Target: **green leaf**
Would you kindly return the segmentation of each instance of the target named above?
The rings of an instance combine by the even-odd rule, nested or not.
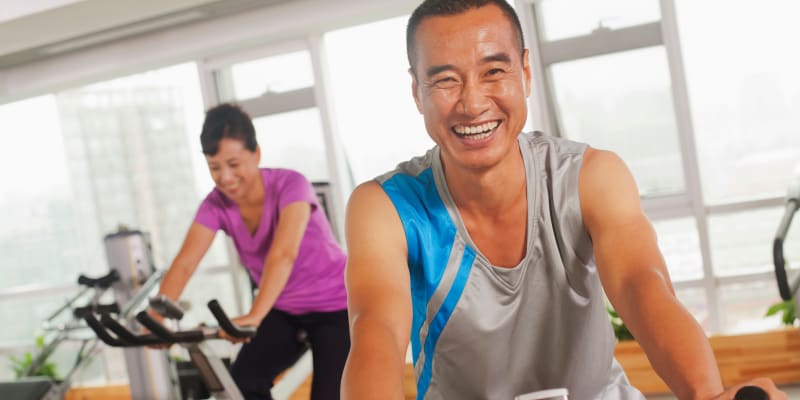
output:
[[[765,317],[771,316],[776,314],[779,312],[783,311],[786,307],[785,302],[780,302],[770,306],[765,315]]]
[[[792,326],[797,318],[797,312],[795,302],[793,297],[792,299],[776,303],[770,306],[766,312],[765,317],[781,314],[781,323],[788,326]]]

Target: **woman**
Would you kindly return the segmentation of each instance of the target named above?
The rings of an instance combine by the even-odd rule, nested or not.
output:
[[[178,254],[164,277],[159,293],[177,299],[212,242],[217,230],[222,230],[233,239],[240,260],[258,286],[258,292],[248,313],[233,320],[234,324],[258,327],[256,336],[243,345],[231,368],[233,377],[246,399],[271,399],[270,389],[276,376],[296,362],[306,347],[297,340],[298,330],[304,330],[311,345],[313,357],[313,374],[311,399],[338,399],[341,376],[350,346],[343,274],[346,257],[335,240],[323,209],[319,205],[311,184],[298,172],[286,169],[259,168],[260,152],[251,118],[236,105],[222,104],[207,111],[200,139],[215,187],[202,202]]]

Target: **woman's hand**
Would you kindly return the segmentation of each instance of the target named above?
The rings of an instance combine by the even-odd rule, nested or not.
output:
[[[261,322],[261,318],[247,314],[242,316],[234,318],[230,321],[236,326],[239,327],[252,327],[257,328]],[[229,341],[233,343],[241,343],[239,342],[249,343],[252,338],[236,338],[229,335],[223,330],[220,330],[220,337]]]

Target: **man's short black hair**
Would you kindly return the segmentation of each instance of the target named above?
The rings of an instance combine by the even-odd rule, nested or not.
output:
[[[520,55],[524,54],[524,39],[520,22],[515,10],[504,0],[424,0],[413,12],[408,21],[406,33],[407,53],[410,67],[413,73],[415,73],[415,64],[417,60],[415,50],[415,34],[421,22],[427,17],[440,16],[448,16],[461,14],[469,10],[483,7],[487,5],[493,4],[499,7],[516,31]]]
[[[219,151],[219,142],[224,138],[230,138],[240,140],[246,148],[252,152],[256,151],[257,145],[254,127],[250,116],[238,106],[230,103],[224,103],[207,110],[200,137],[202,150],[205,155],[213,156]]]

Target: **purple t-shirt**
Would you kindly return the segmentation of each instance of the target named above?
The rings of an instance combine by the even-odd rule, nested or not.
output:
[[[260,282],[265,260],[270,248],[277,228],[280,211],[289,204],[300,201],[311,203],[311,214],[291,273],[285,287],[274,304],[274,308],[292,314],[346,310],[346,294],[343,275],[346,257],[336,241],[324,211],[319,204],[312,186],[303,175],[293,170],[283,169],[261,168],[265,191],[263,208],[260,222],[254,235],[250,234],[235,203],[215,188],[209,194],[199,206],[195,221],[215,231],[220,229],[233,239],[240,261],[244,265],[255,282]]]

